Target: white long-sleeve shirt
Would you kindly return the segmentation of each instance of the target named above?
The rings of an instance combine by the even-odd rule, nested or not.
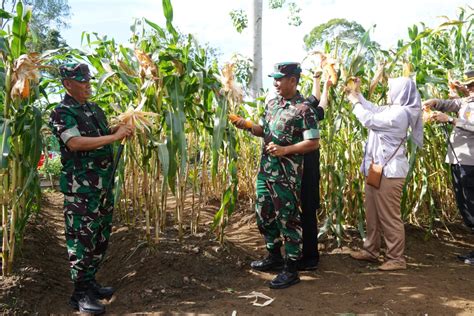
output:
[[[372,160],[376,163],[382,165],[394,154],[383,170],[384,177],[393,178],[405,178],[408,172],[409,167],[406,155],[405,140],[409,124],[408,114],[405,108],[399,105],[383,106],[376,106],[361,97],[361,101],[354,106],[353,112],[362,125],[369,129],[369,135],[367,140],[365,153],[361,167],[361,171],[367,176],[369,167]],[[397,150],[401,142],[402,144]]]
[[[448,100],[438,100],[438,102],[434,109],[444,112],[453,112],[457,113],[458,117],[456,125],[450,137],[451,142],[460,164],[463,165],[474,165],[474,96],[471,97]],[[446,163],[454,164],[458,163],[451,148],[447,149]]]

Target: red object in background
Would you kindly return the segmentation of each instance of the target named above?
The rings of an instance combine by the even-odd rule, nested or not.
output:
[[[37,169],[42,168],[40,167],[44,164],[45,160],[45,157],[44,152],[42,155],[41,153],[40,159],[38,163]],[[49,159],[52,159],[53,158],[53,154],[51,153],[48,154]]]

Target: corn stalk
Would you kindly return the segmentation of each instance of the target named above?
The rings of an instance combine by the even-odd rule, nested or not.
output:
[[[2,275],[11,274],[17,250],[21,244],[25,227],[30,215],[39,208],[39,181],[36,169],[40,156],[42,145],[40,130],[42,126],[41,111],[33,104],[39,92],[33,88],[38,79],[38,56],[28,52],[25,44],[29,36],[28,27],[31,17],[31,11],[25,10],[22,2],[17,2],[15,16],[1,11],[2,18],[12,19],[7,32],[0,30],[0,74],[5,87],[0,96],[0,103],[2,110],[0,118],[0,144],[1,148],[0,165],[0,198],[2,210],[2,233]]]

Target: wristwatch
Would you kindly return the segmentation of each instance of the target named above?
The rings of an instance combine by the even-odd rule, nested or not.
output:
[[[454,122],[454,118],[450,116],[448,116],[448,122],[451,124],[455,123]]]

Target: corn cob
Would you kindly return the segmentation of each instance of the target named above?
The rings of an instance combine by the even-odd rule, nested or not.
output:
[[[241,119],[243,118],[239,116],[234,114],[229,114],[228,116],[229,120],[233,123],[237,122],[240,118]],[[248,120],[245,120],[245,128],[252,128],[253,124],[252,121]]]
[[[11,86],[12,84],[11,95],[12,99],[24,99],[29,97],[30,91],[30,82],[38,82],[40,75],[38,69],[40,68],[39,63],[40,61],[38,53],[22,54],[14,63]]]
[[[403,63],[403,76],[405,77],[409,77],[411,76],[413,71],[413,67],[411,63],[407,61]]]
[[[332,58],[325,54],[321,52],[316,51],[311,53],[311,54],[315,56],[315,62],[318,68],[322,69],[326,75],[332,82],[334,85],[337,83],[338,77],[335,68],[336,61]]]
[[[357,86],[356,81],[357,77],[349,77],[346,82],[344,89],[345,93],[347,94],[354,93],[352,92],[360,93],[360,88],[361,87]]]
[[[384,76],[385,62],[383,62],[379,64],[379,67],[374,75],[369,88],[369,97],[372,95],[377,85],[383,77]]]
[[[423,111],[422,118],[423,122],[428,123],[433,121],[433,116],[438,113],[440,113],[439,111],[435,111],[428,108],[424,108]]]
[[[150,78],[156,80],[158,79],[158,70],[155,64],[148,54],[140,50],[135,49],[137,50],[134,51],[140,66],[140,75],[142,78],[145,77]]]

